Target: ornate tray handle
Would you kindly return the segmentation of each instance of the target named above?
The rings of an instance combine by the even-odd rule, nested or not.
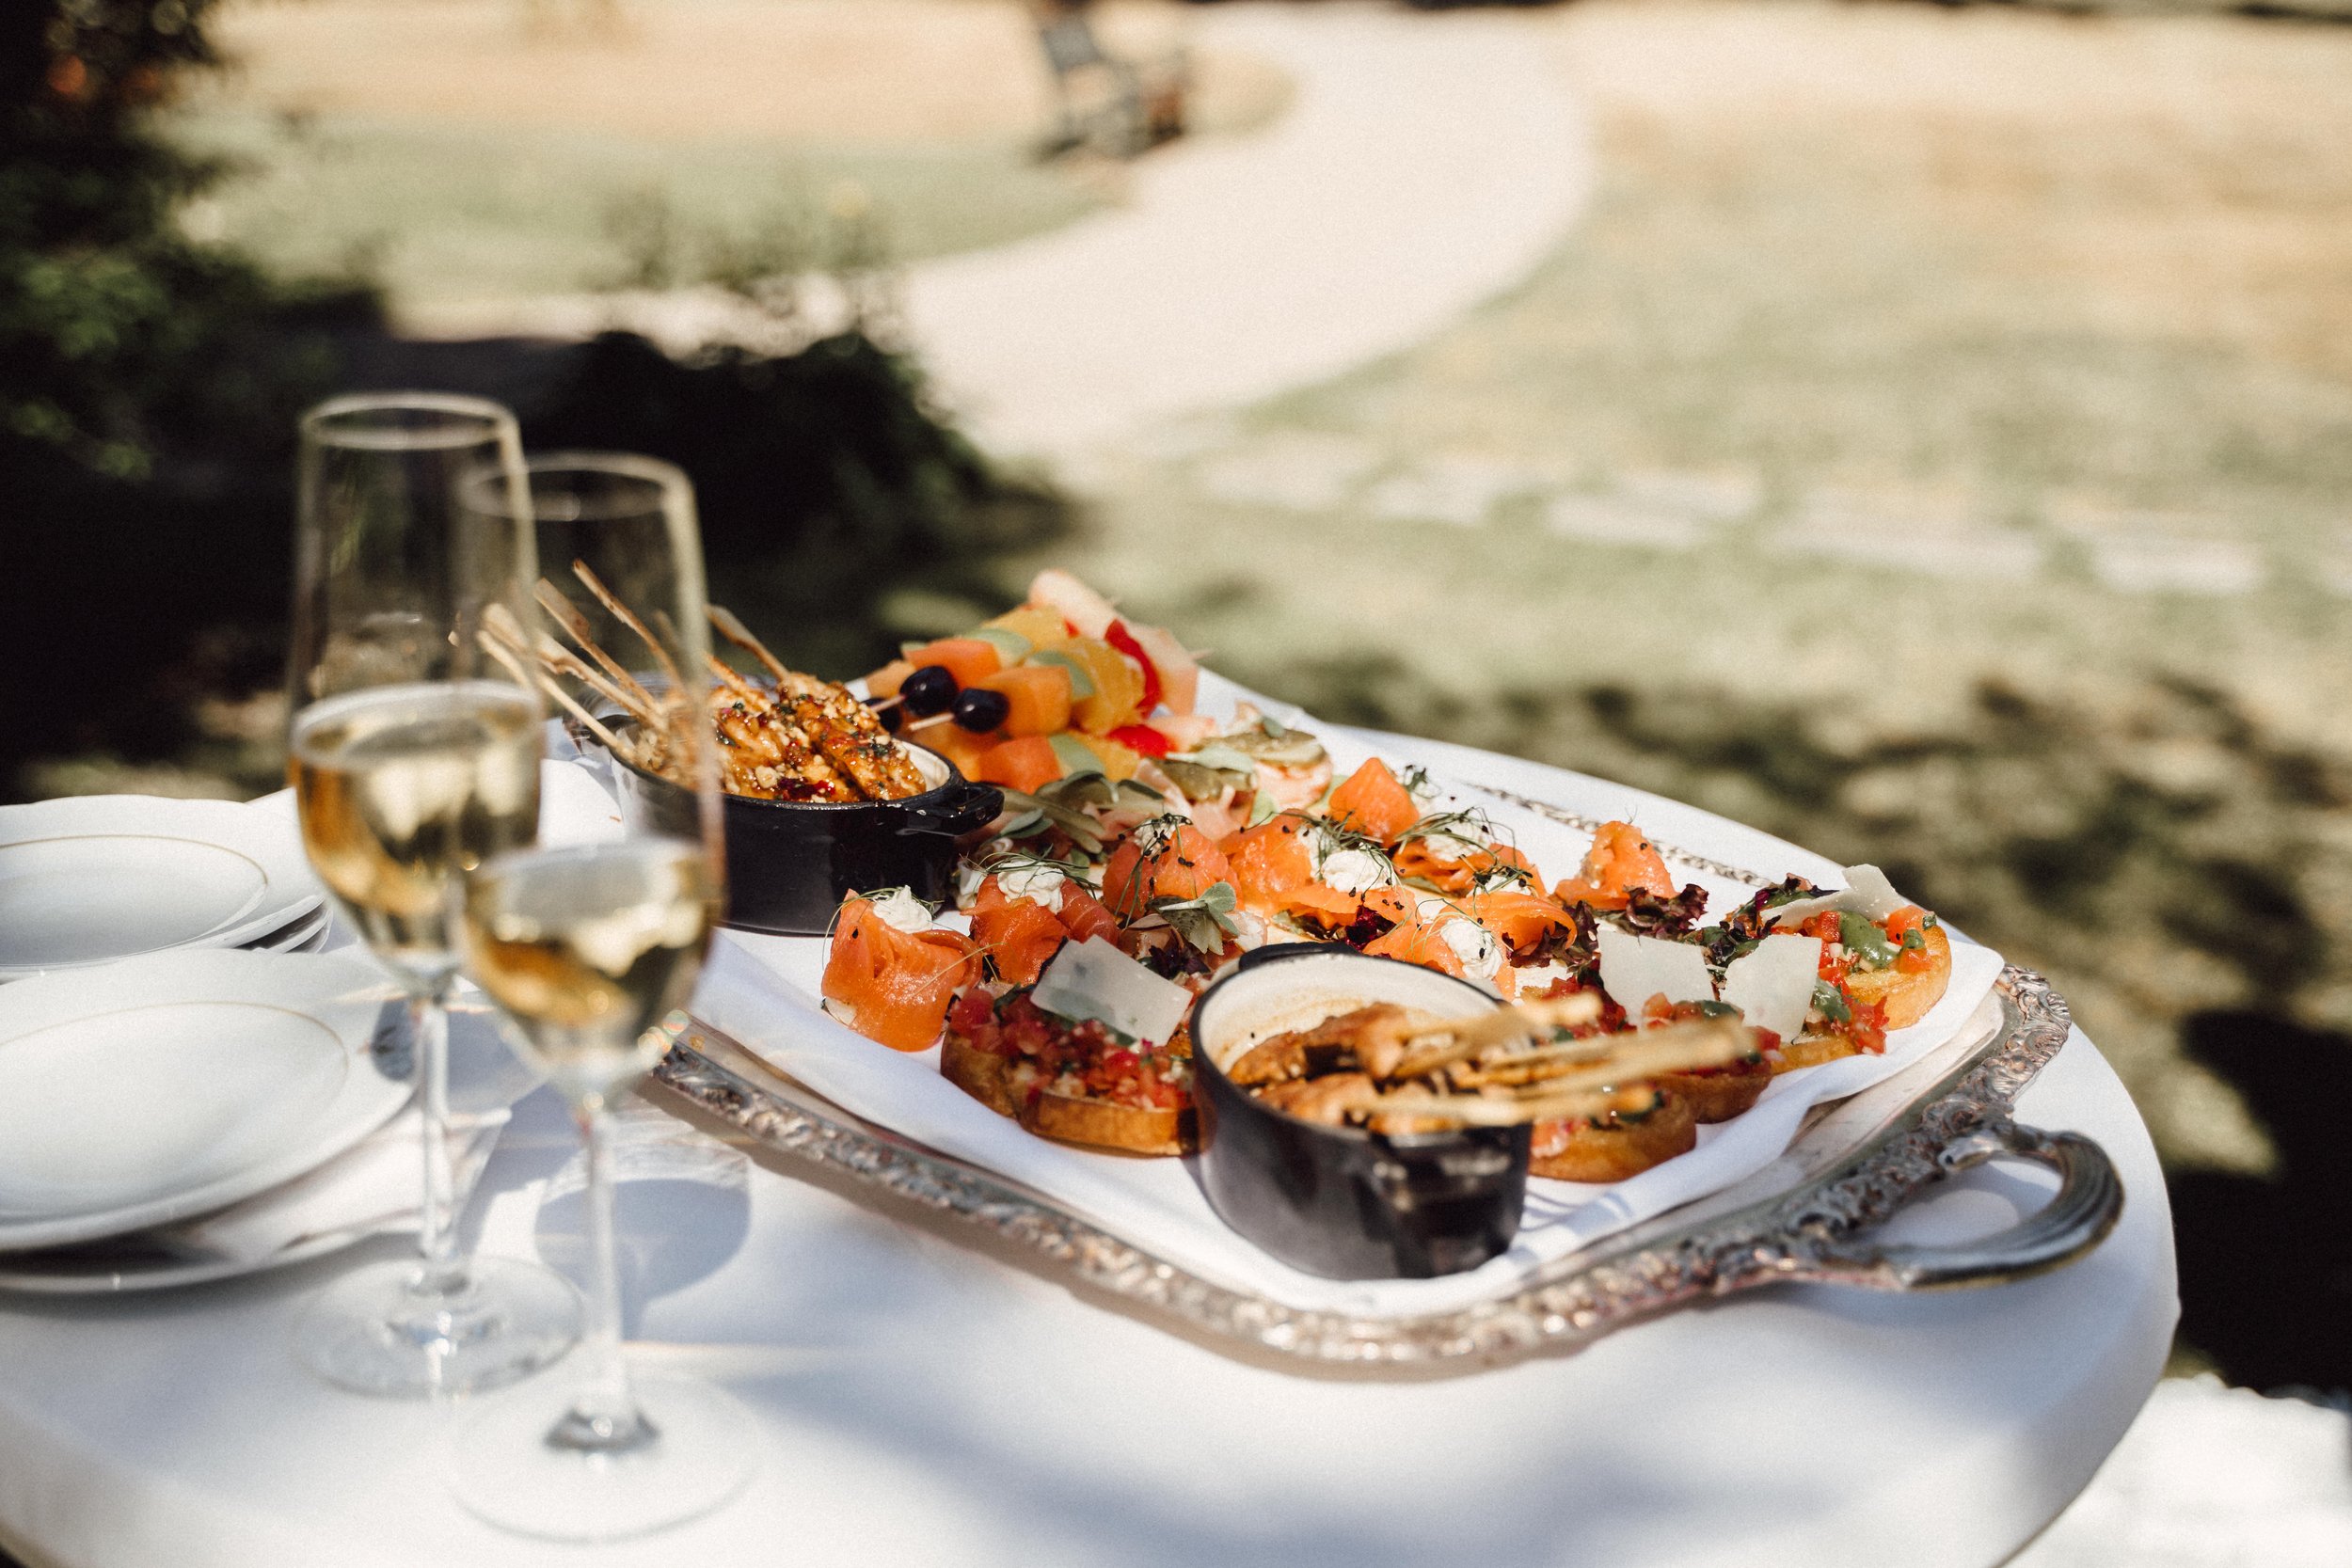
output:
[[[2058,1187],[2044,1207],[1996,1235],[1950,1245],[1874,1245],[1865,1238],[1838,1237],[1818,1222],[1806,1231],[1819,1243],[1816,1256],[1793,1271],[1794,1277],[1883,1290],[1933,1290],[2006,1283],[2063,1267],[2098,1246],[2116,1226],[2123,1207],[2123,1185],[2104,1148],[2074,1132],[2053,1133],[2003,1119],[1952,1141],[1935,1156],[1941,1175],[1948,1176],[1998,1157],[2012,1156],[2046,1165],[2058,1174]]]

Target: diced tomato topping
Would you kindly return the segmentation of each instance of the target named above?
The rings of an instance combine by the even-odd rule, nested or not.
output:
[[[1892,942],[1899,944],[1910,930],[1923,927],[1927,917],[1927,911],[1915,905],[1907,905],[1890,913],[1883,922],[1884,932]]]
[[[975,1034],[984,1026],[993,1023],[994,1014],[993,1002],[985,990],[976,986],[958,996],[950,1008],[949,1022],[958,1032],[968,1036]]]
[[[1801,934],[1819,938],[1827,942],[1838,942],[1841,939],[1841,927],[1837,913],[1833,911],[1823,911],[1800,923],[1797,928]]]

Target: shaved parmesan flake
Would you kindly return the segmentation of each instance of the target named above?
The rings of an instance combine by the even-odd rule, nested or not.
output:
[[[1846,867],[1847,887],[1833,894],[1793,901],[1770,911],[1775,927],[1801,921],[1821,912],[1834,911],[1857,914],[1877,922],[1911,902],[1898,893],[1879,868],[1868,863]]]
[[[1571,979],[1573,974],[1565,964],[1554,960],[1544,963],[1517,967],[1516,974],[1518,987],[1522,995],[1537,995],[1555,983]]]
[[[1037,1006],[1073,1022],[1097,1021],[1131,1039],[1164,1045],[1182,1024],[1193,1000],[1191,992],[1155,974],[1100,936],[1079,942],[1066,942],[1047,965],[1030,996]]]
[[[1787,1041],[1801,1033],[1813,995],[1823,946],[1821,939],[1788,933],[1776,933],[1764,937],[1758,946],[1727,965],[1720,1000],[1739,1007],[1749,1025],[1772,1031]]]
[[[1611,997],[1637,1020],[1652,996],[1662,995],[1670,1003],[1716,1001],[1715,990],[1702,950],[1691,943],[1632,934],[1603,922],[1597,932],[1602,985]]]

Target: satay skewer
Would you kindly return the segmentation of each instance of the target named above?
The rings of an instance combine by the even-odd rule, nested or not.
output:
[[[707,607],[710,622],[727,640],[754,655],[781,685],[792,678],[794,673],[774,657],[770,649],[728,609],[713,604]]]
[[[1615,1103],[1613,1098],[1646,1092],[1642,1082],[1666,1073],[1728,1064],[1754,1050],[1753,1031],[1731,1018],[1701,1020],[1603,1038],[1616,1046],[1607,1058],[1520,1088],[1446,1093],[1422,1088],[1385,1089],[1371,1082],[1330,1101],[1321,1109],[1343,1117],[1354,1114],[1455,1120],[1467,1125],[1504,1125],[1597,1115],[1633,1107],[1631,1103]]]
[[[1530,1000],[1462,1021],[1446,1021],[1436,1028],[1420,1026],[1422,1015],[1406,1015],[1393,1057],[1376,1067],[1359,1047],[1359,1057],[1376,1077],[1407,1079],[1424,1076],[1516,1040],[1540,1039],[1552,1030],[1581,1026],[1597,1021],[1600,1013],[1599,997],[1590,992],[1577,992],[1565,997]]]

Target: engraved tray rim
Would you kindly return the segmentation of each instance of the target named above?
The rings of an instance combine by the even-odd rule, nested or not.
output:
[[[1199,1276],[1003,1178],[860,1119],[779,1074],[733,1040],[695,1021],[658,1069],[653,1082],[763,1145],[980,1227],[1057,1271],[1212,1338],[1327,1367],[1485,1363],[1588,1340],[1625,1323],[1692,1302],[1782,1280],[1898,1290],[2002,1282],[2063,1265],[2098,1245],[2120,1215],[2122,1192],[2105,1157],[2090,1140],[2018,1127],[2010,1119],[2016,1097],[2066,1042],[2072,1025],[2064,1002],[2040,974],[2011,964],[1994,985],[2000,1022],[1826,1170],[1786,1190],[1708,1215],[1704,1198],[1579,1249],[1471,1306],[1412,1316],[1367,1316],[1295,1307]],[[1877,1248],[1856,1240],[1948,1173],[2003,1152],[2058,1166],[2062,1190],[2047,1209],[2001,1237],[1963,1249]]]
[[[1554,1259],[1471,1305],[1414,1315],[1367,1315],[1297,1307],[1198,1275],[1061,1207],[1054,1198],[844,1110],[696,1019],[656,1070],[653,1082],[767,1147],[967,1222],[1013,1244],[1012,1252],[1211,1338],[1327,1368],[1476,1365],[1582,1342],[1646,1315],[1772,1282],[1834,1283],[1881,1290],[1934,1289],[2005,1282],[2065,1265],[2099,1245],[2121,1216],[2123,1189],[2106,1154],[2087,1137],[2018,1126],[2010,1117],[2017,1097],[2066,1042],[2073,1025],[2065,1002],[2040,974],[2010,964],[1994,984],[1997,1021],[1985,1029],[1982,1006],[1950,1043],[1872,1088],[1815,1109],[1789,1147],[1797,1152],[1818,1126],[1859,1106],[1869,1129],[1835,1151],[1804,1150],[1818,1163],[1794,1183],[1762,1193],[1769,1170]],[[1955,1247],[1876,1246],[1860,1238],[1946,1175],[2002,1154],[2040,1162],[2059,1172],[2059,1187],[2045,1208],[1998,1236]],[[1448,780],[1588,832],[1597,818],[1457,774]],[[1659,842],[1666,859],[1755,888],[1772,878]]]

